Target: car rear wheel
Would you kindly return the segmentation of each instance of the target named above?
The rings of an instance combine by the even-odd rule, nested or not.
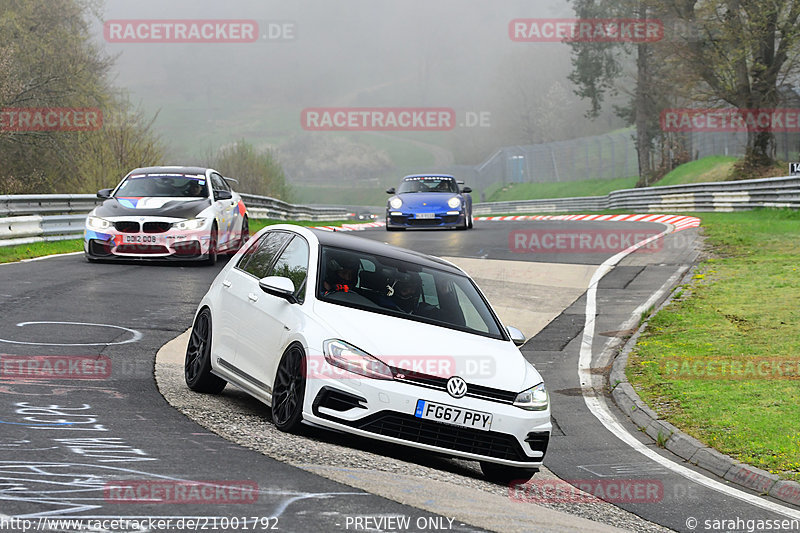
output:
[[[305,356],[302,348],[298,345],[292,345],[286,352],[280,362],[277,371],[273,389],[272,406],[272,418],[277,429],[286,432],[293,432],[298,429],[302,421],[302,414],[305,389]]]
[[[481,469],[485,477],[490,481],[507,485],[514,481],[518,481],[523,483],[530,480],[539,469],[529,469],[498,464],[485,461],[480,462]]]
[[[210,232],[209,241],[209,247],[205,264],[212,266],[216,264],[218,255],[218,232],[216,224],[214,224]]]
[[[226,385],[226,381],[211,373],[211,342],[212,338],[211,315],[209,308],[204,308],[198,315],[193,326],[186,352],[184,370],[185,382],[190,389],[197,392],[216,394],[222,391]]]

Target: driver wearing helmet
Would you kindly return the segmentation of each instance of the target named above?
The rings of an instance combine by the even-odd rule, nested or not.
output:
[[[349,292],[354,289],[358,278],[358,272],[360,265],[360,260],[356,257],[349,254],[339,253],[331,254],[328,260],[326,273],[323,281],[324,295],[328,295],[334,292]]]
[[[392,287],[393,291],[391,295],[392,303],[401,310],[407,313],[415,312],[418,308],[422,291],[422,281],[419,275],[415,272],[406,272],[399,275]]]

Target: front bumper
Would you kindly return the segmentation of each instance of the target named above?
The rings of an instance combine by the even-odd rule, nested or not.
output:
[[[314,424],[363,436],[468,459],[533,469],[541,466],[548,445],[551,430],[550,411],[527,411],[504,402],[466,397],[457,400],[445,392],[395,380],[376,380],[353,374],[351,378],[328,378],[311,375],[307,378],[303,417]],[[492,423],[489,431],[453,425],[414,417],[417,400],[424,400],[493,414]]]
[[[208,257],[210,245],[210,235],[208,231],[200,230],[179,230],[172,228],[159,232],[124,232],[111,228],[100,231],[86,228],[84,235],[84,251],[87,257],[94,259],[111,260],[115,259],[122,260],[128,259],[145,260],[202,260]]]
[[[397,210],[386,210],[386,226],[393,228],[438,227],[460,227],[464,226],[466,216],[462,210],[457,214],[449,214],[445,211],[441,212],[434,212],[432,217],[421,218],[418,212]]]

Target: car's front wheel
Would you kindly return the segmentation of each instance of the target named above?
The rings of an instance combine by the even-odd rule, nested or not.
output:
[[[249,222],[247,217],[245,216],[242,221],[242,223],[239,242],[237,248],[243,247],[245,243],[249,240],[250,233],[249,232]]]
[[[305,381],[305,355],[301,346],[292,344],[283,356],[278,366],[273,390],[272,403],[272,416],[275,426],[280,430],[286,432],[293,432],[298,429],[302,421],[302,413],[306,382]]]
[[[218,249],[219,245],[218,234],[216,223],[215,222],[211,229],[209,237],[209,243],[208,252],[206,257],[205,264],[212,266],[216,264],[218,255]]]
[[[190,389],[199,392],[216,394],[222,391],[226,385],[226,381],[211,373],[211,343],[212,339],[211,318],[211,311],[205,307],[198,315],[193,326],[186,352],[184,370],[185,382]]]
[[[539,469],[529,469],[518,467],[514,467],[485,461],[481,461],[480,464],[482,471],[487,480],[507,485],[514,481],[518,481],[523,483],[529,481]]]

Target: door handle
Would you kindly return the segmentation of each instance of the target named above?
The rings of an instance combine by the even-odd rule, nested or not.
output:
[[[227,288],[231,287],[232,284],[231,281],[227,280],[224,280],[222,283],[225,288]]]
[[[257,302],[258,301],[258,297],[257,295],[253,293],[249,293],[247,298],[253,302]]]

